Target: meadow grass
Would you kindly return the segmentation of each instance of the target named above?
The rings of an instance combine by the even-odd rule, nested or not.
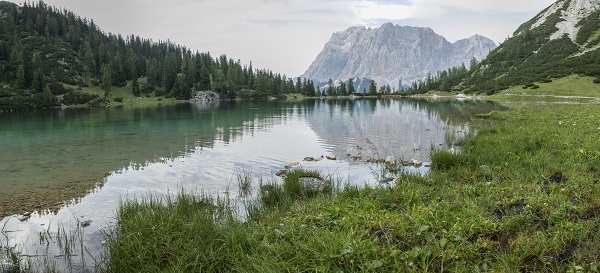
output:
[[[506,94],[519,95],[542,96],[571,96],[594,97],[600,97],[600,84],[594,82],[594,77],[575,75],[571,75],[566,77],[558,79],[554,79],[550,82],[542,82],[532,83],[540,87],[538,88],[533,88],[529,87],[525,89],[521,86],[515,86],[504,91],[494,96],[505,96]]]
[[[596,236],[600,228],[600,139],[600,124],[596,121],[600,111],[599,105],[552,105],[495,113],[484,116],[495,125],[479,129],[477,136],[470,136],[461,142],[460,152],[436,151],[432,153],[432,171],[427,176],[402,174],[392,187],[348,186],[337,188],[334,193],[307,194],[298,182],[298,177],[319,176],[316,172],[302,170],[293,172],[280,184],[273,182],[262,186],[259,212],[243,221],[233,215],[227,206],[209,198],[182,194],[175,200],[159,200],[155,197],[123,204],[119,212],[119,225],[110,236],[110,271],[120,272],[355,272],[597,272],[600,264],[600,239]]]
[[[147,95],[142,93],[139,97],[133,95],[131,85],[131,81],[128,81],[128,85],[123,87],[112,86],[108,99],[113,106],[144,106],[164,104],[174,104],[180,102],[174,98],[157,97],[152,93]],[[97,95],[103,98],[104,96],[104,90],[102,90],[100,86],[92,86],[94,85],[84,88],[84,92]],[[122,98],[122,101],[116,101],[115,98]]]

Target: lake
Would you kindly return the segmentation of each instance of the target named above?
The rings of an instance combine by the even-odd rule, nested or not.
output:
[[[447,140],[468,133],[476,115],[502,109],[500,105],[490,102],[441,99],[402,99],[394,100],[359,99],[355,100],[308,100],[296,102],[231,102],[166,105],[149,107],[113,107],[98,109],[70,109],[0,114],[0,215],[4,241],[32,259],[56,263],[58,267],[69,265],[73,271],[93,270],[93,261],[85,256],[100,256],[103,243],[101,231],[115,225],[115,212],[120,201],[155,194],[175,194],[181,189],[225,196],[237,200],[237,175],[250,173],[254,181],[279,181],[276,173],[292,162],[299,162],[301,167],[318,170],[340,183],[378,185],[379,166],[365,162],[368,157],[416,160],[427,162],[432,148],[448,149]],[[79,238],[79,255],[64,255],[64,245],[56,246],[60,228],[70,236]],[[334,154],[338,160],[302,161],[306,157],[319,158]],[[428,167],[410,168],[406,171],[427,173]],[[86,228],[75,228],[86,221]],[[353,156],[362,156],[363,160],[353,160]]]

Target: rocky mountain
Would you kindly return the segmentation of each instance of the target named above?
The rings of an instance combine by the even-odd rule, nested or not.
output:
[[[314,62],[301,77],[326,82],[330,79],[337,81],[345,81],[351,78],[367,78],[375,80],[379,86],[389,84],[393,87],[398,87],[400,81],[408,83],[426,78],[430,74],[434,75],[439,71],[464,64],[468,66],[472,58],[482,59],[497,46],[492,40],[478,35],[452,43],[429,28],[402,26],[387,23],[378,28],[352,27],[342,32],[334,33]]]
[[[461,88],[478,92],[483,91],[491,93],[516,85],[531,85],[535,82],[550,81],[554,78],[560,78],[573,74],[577,74],[597,77],[600,83],[600,2],[596,0],[559,0],[519,27],[515,32],[513,37],[507,40],[491,53],[480,63],[478,68],[462,82]]]

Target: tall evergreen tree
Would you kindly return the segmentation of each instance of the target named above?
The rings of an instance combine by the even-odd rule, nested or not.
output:
[[[368,94],[371,95],[376,95],[377,93],[377,85],[374,80],[371,80],[370,83]]]
[[[344,96],[349,95],[347,93],[346,83],[342,81],[341,83],[340,81],[340,84],[338,88],[339,94],[339,95]]]
[[[356,93],[355,87],[354,86],[354,82],[353,78],[350,78],[348,84],[348,94],[351,95],[355,93]]]
[[[42,70],[41,67],[39,67],[35,70],[32,84],[32,88],[37,91],[43,91],[44,85],[45,85],[44,80],[44,75]]]
[[[16,88],[22,89],[26,87],[25,72],[25,66],[23,65],[19,65],[17,69],[15,85]]]
[[[102,90],[104,90],[104,98],[106,99],[110,96],[111,92],[112,84],[113,80],[112,77],[113,71],[112,73],[111,65],[107,64],[103,64],[101,68],[102,80]]]
[[[132,82],[132,94],[137,97],[141,95],[140,85],[138,79],[139,78],[134,78]]]
[[[327,95],[330,96],[335,96],[335,88],[334,83],[332,79],[330,79],[328,80],[327,91]]]

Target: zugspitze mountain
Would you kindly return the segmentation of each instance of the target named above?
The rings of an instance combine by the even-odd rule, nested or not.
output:
[[[393,87],[399,87],[400,80],[406,84],[426,78],[429,74],[434,75],[439,71],[464,64],[468,67],[472,58],[476,58],[478,61],[486,57],[490,51],[496,48],[496,44],[488,38],[478,35],[452,43],[429,28],[402,26],[387,23],[378,28],[352,27],[342,32],[334,33],[310,67],[301,77],[325,82],[331,79],[335,81],[345,81],[351,78],[366,78],[375,80],[379,86],[388,84]]]

